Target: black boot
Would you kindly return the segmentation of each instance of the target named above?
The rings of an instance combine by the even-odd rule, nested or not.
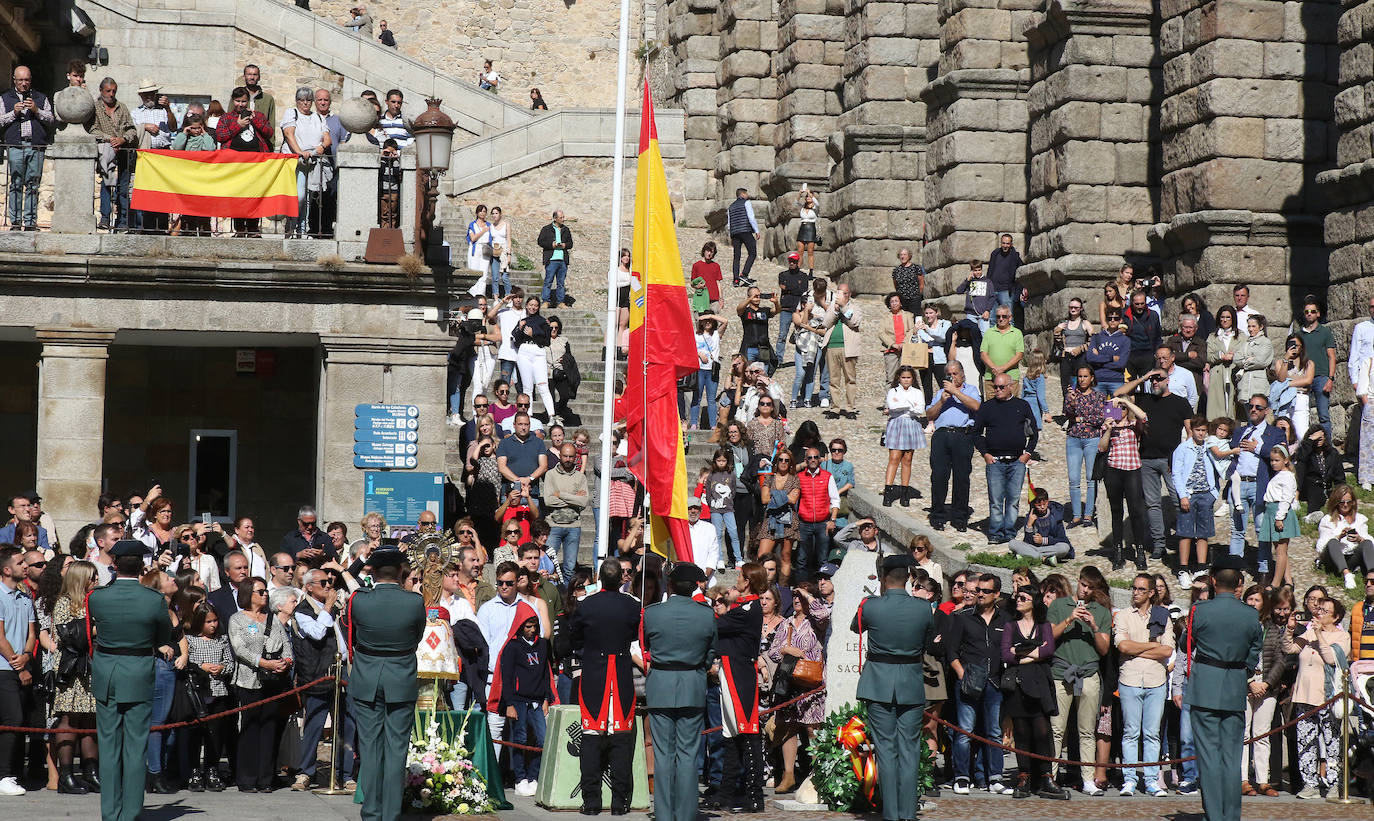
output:
[[[1146,571],[1148,566],[1147,561],[1147,555],[1146,550],[1142,547],[1135,547],[1135,564],[1138,571],[1142,572]]]
[[[1111,567],[1113,571],[1119,571],[1124,567],[1125,563],[1122,546],[1118,545],[1112,548]]]
[[[89,792],[87,788],[74,777],[72,764],[59,766],[59,774],[57,791],[62,794],[66,794],[83,795]]]
[[[897,487],[900,503],[904,507],[909,507],[912,496],[915,489],[907,485],[899,485]]]
[[[1052,777],[1045,776],[1042,780],[1039,788],[1036,793],[1038,797],[1046,799],[1059,800],[1070,800],[1070,793],[1064,788],[1056,784]]]
[[[81,775],[81,780],[83,781],[89,792],[100,793],[101,787],[98,775],[98,760],[83,759]]]
[[[192,769],[191,773],[186,783],[186,789],[191,792],[203,792],[205,789],[205,785],[202,772],[197,769]]]
[[[896,486],[888,484],[884,486],[882,501],[882,506],[887,507],[892,506],[896,493]]]
[[[204,783],[207,790],[213,792],[221,792],[225,790],[225,783],[221,780],[217,766],[206,767]]]

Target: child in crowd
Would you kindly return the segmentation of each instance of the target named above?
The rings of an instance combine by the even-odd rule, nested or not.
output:
[[[187,630],[189,685],[197,688],[208,716],[230,707],[227,683],[233,676],[235,665],[228,639],[221,630],[221,622],[215,610],[205,601],[195,607],[186,625]],[[224,791],[225,786],[220,777],[217,764],[224,739],[223,732],[226,716],[190,726],[188,750],[190,770],[186,788],[197,792],[197,785],[214,792]]]
[[[1231,448],[1230,441],[1236,422],[1228,417],[1220,417],[1210,422],[1209,435],[1205,441],[1209,459],[1219,482],[1225,481],[1233,460],[1239,449]],[[1227,486],[1225,496],[1229,504],[1241,509],[1239,481],[1231,481]]]
[[[744,555],[738,532],[734,514],[734,499],[738,486],[729,448],[718,448],[713,455],[710,470],[706,478],[702,496],[712,513],[711,521],[716,530],[718,543],[721,548],[727,566],[741,567]]]
[[[722,307],[719,285],[723,278],[719,264],[714,261],[717,253],[717,246],[713,241],[708,241],[702,246],[701,253],[702,259],[694,263],[691,270],[691,278],[695,280],[701,278],[709,300],[709,310],[714,313],[719,313]]]
[[[380,217],[379,222],[380,226],[386,228],[399,228],[399,201],[401,182],[401,170],[399,148],[395,139],[388,138],[383,144],[378,175],[378,189]]]
[[[1198,415],[1188,421],[1190,438],[1177,446],[1172,455],[1172,469],[1173,483],[1179,494],[1179,511],[1176,529],[1179,540],[1179,562],[1178,579],[1180,588],[1187,588],[1196,574],[1202,573],[1207,564],[1208,540],[1215,536],[1214,507],[1218,493],[1217,477],[1209,453],[1209,425],[1205,416]],[[1196,549],[1196,563],[1192,562],[1194,545]]]
[[[1044,423],[1052,423],[1047,394],[1045,388],[1046,384],[1045,375],[1047,364],[1047,357],[1043,350],[1035,348],[1026,353],[1023,362],[1025,369],[1022,375],[1022,397],[1031,407],[1038,431],[1042,428]]]
[[[1271,589],[1293,584],[1289,571],[1288,552],[1289,540],[1300,535],[1296,512],[1297,487],[1295,474],[1292,469],[1290,453],[1286,445],[1278,445],[1273,448],[1269,456],[1272,474],[1264,495],[1265,510],[1263,522],[1258,538],[1262,542],[1271,542],[1274,559],[1274,573],[1268,585]]]
[[[500,707],[512,729],[512,743],[543,747],[545,731],[545,718],[553,696],[549,640],[540,636],[540,620],[535,616],[526,619],[521,625],[517,635],[502,648],[499,661],[503,685]],[[511,759],[516,781],[515,792],[520,795],[530,796],[536,793],[542,753],[513,748]]]

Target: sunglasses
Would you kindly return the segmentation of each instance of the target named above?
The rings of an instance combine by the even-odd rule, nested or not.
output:
[[[804,458],[808,461],[819,461],[821,457],[818,455],[808,455]]]
[[[984,595],[995,595],[998,591],[994,589],[982,588],[977,588],[977,593]]]
[[[1012,386],[1008,384],[1003,384],[1001,385],[994,385],[994,390],[1009,390]]]
[[[843,448],[833,448],[829,448],[831,453],[843,453],[848,452]]]
[[[266,589],[253,589],[253,595],[266,595],[267,593]]]
[[[296,567],[293,563],[292,565],[273,565],[274,569],[283,571],[292,570]]]
[[[1268,405],[1266,404],[1252,403],[1248,403],[1246,407],[1253,410],[1268,410]]]
[[[527,402],[521,403],[517,402],[517,408],[526,408],[530,407],[531,403]]]
[[[1122,318],[1122,314],[1116,313],[1110,313],[1106,315],[1106,319],[1114,319],[1118,320]]]
[[[508,581],[500,580],[496,580],[496,587],[507,587],[516,585],[517,582],[514,580]]]
[[[487,403],[481,403],[479,404],[474,404],[475,409],[485,409],[490,405]]]
[[[770,401],[766,401],[764,402],[760,402],[759,405],[761,407],[765,407],[765,406],[769,407],[773,406],[774,403]]]

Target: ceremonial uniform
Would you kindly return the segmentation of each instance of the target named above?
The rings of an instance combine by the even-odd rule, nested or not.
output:
[[[1249,675],[1258,665],[1263,633],[1256,611],[1231,595],[1221,594],[1214,599],[1201,602],[1192,609],[1188,633],[1192,659],[1185,699],[1190,708],[1193,737],[1204,741],[1195,745],[1204,812],[1209,821],[1238,821],[1241,817],[1241,786],[1236,774],[1239,769]]]
[[[883,816],[886,821],[905,821],[915,818],[918,804],[917,786],[925,689],[922,667],[924,654],[933,648],[935,638],[932,609],[928,602],[911,596],[905,589],[885,589],[881,595],[868,597],[861,603],[849,629],[856,633],[868,632],[866,659],[861,671],[856,696],[867,703],[867,728],[874,747]]]
[[[607,773],[610,779],[613,813],[627,811],[631,803],[633,787],[632,764],[635,699],[630,646],[638,637],[641,614],[640,604],[633,597],[615,590],[603,590],[584,599],[578,606],[571,625],[571,644],[582,651],[582,672],[579,690],[579,702],[583,735],[580,758],[582,804],[585,815],[600,811],[602,773]]]
[[[97,732],[100,752],[101,814],[104,821],[134,821],[142,809],[146,775],[146,756],[154,693],[154,649],[172,643],[172,626],[163,595],[141,585],[136,577],[119,577],[109,584],[90,593],[87,602],[88,627],[92,634],[91,691],[96,701]],[[144,555],[143,543],[126,539],[115,546],[113,555]]]
[[[720,679],[724,750],[724,775],[721,787],[722,803],[726,809],[740,807],[752,812],[763,811],[763,761],[760,732],[757,662],[763,617],[757,594],[739,596],[734,606],[718,619],[716,648],[720,659]]]
[[[365,821],[393,821],[401,814],[408,741],[413,727],[413,714],[418,694],[416,650],[426,625],[426,612],[421,595],[401,589],[396,583],[382,582],[367,590],[359,590],[350,597],[348,611],[350,649],[353,660],[349,689],[353,702],[359,753],[362,759],[359,786],[363,794],[361,817]],[[397,554],[380,559],[400,565],[400,551],[375,551],[370,562],[378,568],[379,554]]]
[[[659,821],[694,821],[697,813],[697,756],[700,749],[706,703],[707,669],[716,639],[715,617],[710,607],[685,596],[673,595],[665,602],[647,607],[644,612],[644,644],[650,662],[645,691],[656,761],[654,800],[655,818]]]

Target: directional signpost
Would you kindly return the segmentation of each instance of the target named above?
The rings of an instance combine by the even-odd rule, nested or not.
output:
[[[355,408],[354,466],[363,469],[415,469],[418,464],[418,407],[413,405],[395,404],[359,404]]]

